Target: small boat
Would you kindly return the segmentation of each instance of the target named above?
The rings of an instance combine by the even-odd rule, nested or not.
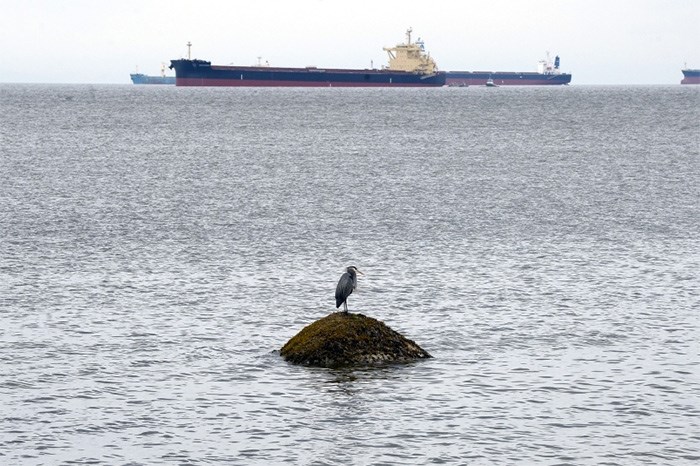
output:
[[[492,78],[489,78],[486,83],[485,86],[488,87],[500,87],[496,84],[495,84]]]

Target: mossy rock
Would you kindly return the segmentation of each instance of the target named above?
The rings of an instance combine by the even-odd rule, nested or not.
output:
[[[376,319],[359,314],[336,312],[316,321],[303,329],[286,343],[279,354],[291,363],[313,366],[327,367],[358,366],[411,361],[417,359],[433,357],[413,342]]]

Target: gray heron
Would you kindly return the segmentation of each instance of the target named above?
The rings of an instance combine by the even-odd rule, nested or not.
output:
[[[342,303],[344,306],[344,312],[348,314],[347,302],[347,298],[357,286],[357,274],[364,275],[354,266],[349,266],[342,275],[339,281],[335,292],[336,308],[339,308]]]

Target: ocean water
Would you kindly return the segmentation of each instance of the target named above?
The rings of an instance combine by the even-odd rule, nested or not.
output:
[[[0,464],[285,464],[318,465],[516,464],[571,465],[688,464],[700,461],[700,94],[698,86],[391,89],[198,89],[167,86],[1,84],[0,99]],[[293,366],[280,359],[278,349],[304,326],[334,311],[335,283],[349,264],[366,273],[348,302],[350,310],[375,317],[419,344],[435,358],[410,364],[338,370]]]

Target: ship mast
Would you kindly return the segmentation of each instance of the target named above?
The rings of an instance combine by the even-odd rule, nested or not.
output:
[[[187,44],[186,44],[188,48],[188,60],[191,60],[191,48],[192,44],[189,40]]]

